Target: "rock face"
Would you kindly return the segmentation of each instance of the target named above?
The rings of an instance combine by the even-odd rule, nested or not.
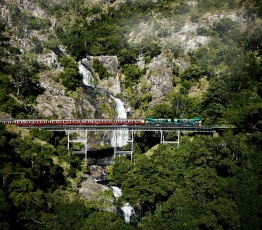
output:
[[[44,93],[37,97],[37,102],[36,109],[38,110],[41,117],[56,117],[60,119],[65,118],[71,119],[76,117],[78,115],[87,116],[94,117],[95,109],[89,101],[85,97],[84,99],[85,94],[84,90],[79,88],[77,92],[76,91],[74,97],[69,97],[66,95],[64,87],[60,84],[54,81],[54,79],[50,76],[44,74],[46,73],[42,73],[39,78],[40,86],[44,89]]]
[[[159,56],[154,58],[151,62],[148,67],[150,72],[152,72],[152,74],[147,77],[147,81],[150,82],[151,86],[150,92],[151,91],[153,96],[153,100],[150,102],[153,104],[160,102],[163,96],[172,89],[173,85],[172,84],[172,66],[170,66],[166,58],[162,57],[163,56]]]
[[[7,9],[7,5],[6,7],[5,2],[4,0],[0,0],[0,17],[2,20],[4,22],[8,24],[10,24],[11,20],[10,19],[10,14],[8,10]]]
[[[118,68],[118,61],[117,56],[89,56],[83,60],[82,59],[82,63],[86,64],[91,70],[92,68],[94,59],[98,59],[100,62],[107,70],[112,76],[107,79],[104,79],[102,81],[96,73],[95,76],[97,79],[98,83],[98,87],[108,91],[115,95],[120,94],[121,94],[121,75]]]
[[[99,191],[104,191],[109,190],[111,189],[107,186],[99,184],[90,176],[88,175],[83,175],[84,180],[83,181],[81,184],[81,187],[79,189],[79,193],[83,195],[86,199],[90,200],[94,200],[96,199],[95,194]]]
[[[50,51],[49,53],[43,54],[38,58],[38,61],[43,63],[44,64],[48,66],[52,69],[62,70],[60,66],[58,61],[58,57],[54,52]]]
[[[107,179],[106,170],[106,169],[100,166],[95,165],[91,165],[93,166],[90,166],[90,176],[97,180],[105,180]]]
[[[111,188],[107,186],[99,184],[95,181],[93,177],[86,174],[84,175],[83,176],[83,180],[79,189],[78,192],[89,201],[98,201],[99,203],[99,207],[101,210],[105,210],[111,212],[116,212],[117,210],[113,203],[115,200],[115,199],[112,192],[112,194],[110,197],[110,192]],[[103,197],[101,197],[101,192],[107,192],[108,191],[109,193],[107,193],[109,196]]]
[[[37,105],[34,107],[38,110],[41,117],[74,118],[78,117],[93,118],[106,118],[114,116],[113,109],[114,105],[109,95],[125,95],[122,82],[126,79],[119,69],[119,65],[117,56],[88,56],[83,62],[92,69],[93,59],[98,59],[111,75],[108,79],[101,79],[99,75],[92,70],[97,81],[97,89],[88,89],[82,85],[72,94],[66,94],[63,86],[53,80],[62,69],[59,64],[58,55],[44,46],[45,42],[51,42],[51,45],[55,41],[60,54],[67,54],[66,48],[62,46],[55,33],[56,19],[51,17],[41,6],[38,1],[22,0],[0,0],[0,17],[3,22],[12,27],[12,13],[9,6],[13,4],[21,10],[36,18],[49,21],[49,27],[42,30],[30,30],[25,26],[23,29],[23,38],[19,36],[18,26],[13,28],[14,35],[11,40],[10,44],[20,49],[23,54],[35,47],[35,45],[31,40],[36,37],[44,48],[44,53],[36,55],[38,60],[51,68],[49,73],[41,73],[39,77],[40,86],[45,89],[44,93],[37,98]],[[240,11],[238,12],[229,10],[224,13],[217,12],[213,14],[209,12],[198,16],[196,20],[192,20],[190,14],[185,14],[173,17],[174,16],[167,17],[158,13],[152,12],[145,17],[137,21],[126,35],[131,46],[141,45],[147,37],[151,43],[157,41],[161,49],[161,54],[153,58],[150,63],[146,63],[142,53],[140,55],[136,64],[140,68],[146,68],[146,74],[139,79],[139,82],[133,90],[135,94],[143,95],[145,91],[141,90],[146,83],[146,91],[151,93],[153,96],[150,106],[162,101],[164,95],[171,91],[173,87],[172,83],[173,81],[172,66],[176,64],[181,72],[186,69],[191,65],[188,57],[186,56],[189,52],[209,43],[211,39],[207,36],[203,36],[198,34],[199,28],[211,28],[212,25],[223,18],[227,18],[242,23],[246,22],[245,14]],[[104,11],[109,7],[117,8],[126,1],[124,0],[109,1],[107,0],[86,1],[85,3],[90,7],[99,3]],[[197,6],[197,1],[187,1],[193,11]],[[174,57],[174,49],[178,49],[179,54]],[[123,97],[126,106],[131,109]],[[204,92],[204,86],[200,92]],[[134,112],[130,110],[130,114]]]

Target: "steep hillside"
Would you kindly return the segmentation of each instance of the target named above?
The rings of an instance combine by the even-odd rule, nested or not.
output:
[[[260,0],[96,0],[0,0],[0,117],[29,118],[111,118],[116,116],[117,97],[123,102],[130,118],[185,118],[200,117],[204,125],[236,125],[233,130],[220,131],[218,135],[182,133],[180,147],[170,144],[159,144],[160,133],[135,133],[135,149],[132,160],[122,156],[115,158],[107,173],[111,184],[122,188],[122,196],[117,200],[113,199],[111,190],[95,183],[91,176],[91,168],[69,149],[82,149],[82,144],[68,143],[68,136],[61,132],[50,132],[43,129],[32,129],[27,132],[16,127],[0,125],[0,229],[15,229],[130,229],[261,229],[262,205],[261,186],[262,164],[262,80],[261,76],[262,32],[262,4]],[[111,134],[90,132],[90,149],[113,150],[109,146]],[[134,209],[129,224],[119,217],[112,206],[120,207],[128,202]],[[166,138],[175,139],[175,133],[168,133]],[[102,168],[94,169],[94,174]]]
[[[3,22],[6,27],[4,33],[8,32],[8,45],[2,47],[8,50],[6,59],[2,59],[4,63],[17,62],[14,60],[34,60],[45,65],[45,70],[38,74],[45,77],[37,77],[43,90],[36,98],[37,105],[32,107],[42,116],[69,117],[82,117],[99,115],[106,117],[113,112],[98,111],[84,95],[85,93],[79,88],[81,79],[76,75],[70,76],[78,79],[72,89],[68,87],[68,80],[63,79],[63,75],[58,73],[63,72],[68,76],[67,64],[61,64],[61,60],[67,55],[71,55],[76,61],[89,56],[98,57],[116,55],[117,61],[111,62],[106,59],[99,63],[107,69],[109,75],[93,66],[93,61],[88,63],[96,78],[97,86],[121,97],[135,116],[153,115],[150,111],[145,114],[147,110],[160,103],[172,105],[169,98],[177,98],[182,94],[189,101],[195,100],[197,109],[213,78],[229,68],[231,63],[225,63],[223,56],[236,56],[230,52],[248,39],[242,36],[249,36],[260,26],[259,7],[252,3],[246,4],[236,1],[229,4],[214,2],[206,3],[199,1],[126,1],[62,1],[30,1],[25,0],[17,2],[7,1],[2,1],[1,8]],[[189,108],[183,109],[183,103],[175,106],[184,112],[171,111],[171,116],[188,116],[201,115],[202,111],[192,113]],[[111,111],[112,103],[108,97],[109,103],[101,106]],[[61,90],[57,90],[56,83],[50,79],[63,83]],[[89,112],[84,112],[80,107],[84,104]],[[63,108],[64,101],[71,109]],[[117,69],[113,73],[110,69]],[[63,99],[63,95],[70,99]],[[160,117],[168,114],[159,114]],[[72,90],[77,92],[72,94]]]

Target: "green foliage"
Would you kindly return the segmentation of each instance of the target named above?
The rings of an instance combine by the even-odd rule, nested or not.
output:
[[[197,99],[188,97],[181,93],[176,93],[171,99],[171,113],[172,117],[177,118],[188,118],[198,116],[198,111],[199,103]]]
[[[180,148],[176,149],[171,146],[161,145],[148,157],[144,155],[135,156],[135,163],[126,165],[123,161],[113,165],[112,179],[121,177],[122,191],[123,195],[122,199],[131,203],[136,209],[136,219],[142,214],[142,220],[138,220],[138,225],[143,222],[143,229],[221,229],[234,229],[247,228],[251,225],[253,229],[259,229],[261,220],[258,216],[262,206],[262,201],[260,195],[259,189],[261,185],[260,176],[252,169],[255,165],[255,161],[250,161],[254,156],[258,161],[259,155],[251,156],[250,147],[246,141],[245,137],[241,135],[235,136],[229,134],[222,138],[214,138],[210,137],[196,136],[191,140],[184,137]]]
[[[136,62],[136,58],[137,54],[135,50],[127,49],[124,49],[120,50],[120,51],[118,55],[118,60],[121,66],[125,65],[126,64],[134,64]]]
[[[116,55],[121,48],[123,43],[122,41],[122,36],[117,25],[114,24],[112,20],[109,18],[105,21],[97,21],[93,23],[88,25],[85,21],[81,22],[84,24],[78,23],[74,25],[66,31],[61,30],[57,29],[57,35],[68,48],[72,55],[79,57],[87,54],[96,56],[99,55]]]
[[[47,29],[51,26],[51,22],[47,19],[44,19],[36,18],[33,16],[26,16],[26,20],[25,22],[29,30],[40,30]]]
[[[58,221],[63,229],[71,230],[72,229],[79,229],[84,226],[83,220],[88,217],[88,215],[90,212],[85,205],[81,200],[78,199],[73,201],[69,202],[58,203],[55,207],[55,212],[57,215]]]
[[[130,230],[134,229],[133,227],[128,224],[116,214],[111,212],[92,212],[94,213],[90,214],[88,218],[84,223],[82,228],[79,229],[84,230],[88,230],[105,229],[114,230],[125,229]]]
[[[21,54],[21,50],[20,52],[19,48],[11,46],[8,48],[8,50],[11,56],[12,55],[16,55]]]
[[[54,34],[49,34],[48,39],[48,40],[44,42],[43,46],[46,48],[50,49],[51,50],[60,57],[61,55],[62,57],[62,52],[59,48],[59,42],[57,38]]]
[[[60,78],[63,85],[65,86],[67,90],[75,90],[78,85],[79,87],[80,81],[80,76],[77,63],[75,62],[73,58],[69,56],[66,56],[60,59],[61,63],[61,64],[64,68],[64,71],[59,73],[59,78]]]
[[[201,77],[208,75],[209,73],[195,65],[196,64],[193,64],[187,69],[180,75],[183,80],[192,80],[196,79],[196,80],[200,78]]]
[[[249,30],[247,32],[246,30],[245,39],[245,45],[247,50],[257,51],[261,53],[260,54],[261,56],[262,42],[261,44],[262,33],[260,29],[256,28],[255,28],[253,32],[251,34]]]
[[[201,10],[205,11],[203,10],[208,10],[218,8],[224,7],[227,2],[226,0],[205,0],[207,1],[203,0],[198,0],[198,6]]]
[[[33,137],[38,136],[46,141],[50,140],[54,133],[35,129],[30,130],[30,137],[23,137],[17,136],[6,131],[4,126],[0,124],[0,145],[1,149],[0,160],[0,176],[1,180],[0,193],[0,199],[1,203],[0,212],[0,223],[1,229],[80,229],[85,226],[85,223],[88,219],[91,213],[98,211],[103,215],[103,209],[108,207],[108,203],[112,196],[111,190],[110,195],[104,196],[104,200],[102,201],[102,195],[98,195],[99,202],[94,201],[86,202],[83,198],[76,194],[70,184],[66,182],[75,179],[67,173],[65,169],[55,162],[61,163],[61,165],[66,165],[61,156],[67,155],[67,164],[76,172],[80,162],[75,159],[76,157],[69,153],[66,147],[59,145],[57,149],[49,143],[41,143]],[[110,222],[114,220],[121,226],[129,226],[118,216],[112,213],[112,218],[108,216]],[[61,139],[62,135],[56,135],[57,139]]]
[[[120,156],[121,157],[116,157],[114,160],[114,169],[112,173],[113,174],[109,174],[109,177],[111,181],[111,184],[120,185],[125,181],[126,177],[126,175],[125,175],[132,167],[132,163],[126,157]]]
[[[42,93],[42,90],[37,83],[37,73],[38,73],[45,68],[35,60],[29,60],[25,59],[10,65],[5,66],[4,71],[12,76],[13,83],[16,91],[16,97],[23,100],[27,101],[32,102],[35,100],[36,96]]]
[[[63,72],[59,73],[59,77],[62,81],[62,83],[66,88],[68,90],[75,90],[78,85],[79,85],[80,81],[80,76],[78,70],[74,68],[66,68]]]
[[[125,79],[124,84],[126,88],[131,87],[136,84],[141,76],[142,76],[143,70],[140,69],[133,64],[125,64],[122,68],[123,74],[125,75]]]
[[[9,6],[10,14],[12,21],[15,24],[13,25],[18,25],[20,21],[25,19],[25,16],[20,9],[16,4],[10,4]]]
[[[173,114],[171,113],[171,109],[169,105],[163,104],[156,104],[158,105],[153,105],[155,106],[151,109],[153,110],[148,111],[147,117],[158,118],[167,118],[165,119],[172,117]]]
[[[146,155],[141,155],[137,156],[136,160],[136,164],[126,173],[122,171],[123,175],[126,179],[122,184],[122,188],[124,199],[132,205],[143,205],[149,209],[149,210],[153,210],[156,205],[168,196],[169,193],[175,189],[176,183],[173,179],[177,176],[175,174],[171,157],[160,148],[159,148],[150,159]],[[127,192],[131,189],[132,187],[132,192]],[[114,174],[114,167],[113,172]]]
[[[0,44],[0,66],[1,70],[6,64],[6,63],[5,57],[6,59],[9,55],[9,51],[8,50],[10,45],[9,42],[10,38],[6,35],[5,30],[6,32],[6,26],[1,21],[0,26],[0,38],[2,42]]]
[[[19,104],[17,102],[12,96],[10,96],[14,91],[15,90],[13,84],[11,84],[11,82],[8,76],[0,72],[0,111],[5,112],[13,116],[14,117],[22,116],[22,118],[24,113],[25,115],[25,108]]]
[[[54,132],[45,130],[46,129],[42,129],[38,130],[37,128],[32,128],[34,129],[30,129],[29,132],[32,137],[37,137],[42,140],[47,142],[52,143],[54,138]]]
[[[134,109],[138,109],[147,110],[149,106],[149,104],[152,100],[153,96],[151,92],[150,91],[150,84],[143,82],[142,83],[139,90],[134,89],[133,84],[135,83],[133,82],[132,81],[131,85],[127,85],[131,88],[126,89],[127,95],[128,101],[129,99],[129,103]]]
[[[140,45],[139,49],[141,50],[141,54],[142,52],[146,58],[147,57],[151,59],[161,54],[161,48],[159,44],[157,43],[153,37],[147,37],[145,38],[144,38]]]
[[[77,68],[78,66],[78,65],[75,61],[73,57],[69,56],[64,56],[60,58],[59,61],[61,65],[65,68]]]
[[[99,78],[102,80],[104,79],[108,79],[108,77],[112,76],[103,65],[99,60],[100,59],[94,59],[93,62],[93,67],[98,74],[99,74]]]

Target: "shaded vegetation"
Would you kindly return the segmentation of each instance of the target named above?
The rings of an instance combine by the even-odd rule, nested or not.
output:
[[[261,1],[223,0],[197,0],[197,7],[191,7],[192,2],[179,0],[127,0],[119,4],[117,8],[109,7],[105,8],[100,4],[86,4],[86,0],[52,1],[32,0],[57,20],[53,28],[55,32],[50,32],[51,20],[34,16],[22,10],[15,1],[8,5],[13,28],[0,21],[0,111],[15,118],[25,118],[38,117],[37,112],[33,109],[37,96],[43,93],[38,82],[38,74],[48,68],[38,62],[35,55],[44,53],[51,50],[59,56],[59,64],[64,68],[56,77],[68,91],[73,91],[80,86],[81,79],[78,70],[77,61],[87,56],[116,55],[119,61],[119,68],[123,76],[122,87],[130,106],[144,115],[157,118],[182,118],[201,117],[205,125],[216,124],[234,124],[237,128],[233,131],[225,132],[215,139],[205,135],[183,134],[180,149],[172,145],[163,145],[155,146],[159,141],[159,133],[143,134],[136,138],[136,149],[133,162],[124,157],[116,157],[109,176],[110,183],[122,187],[123,196],[117,201],[118,205],[128,202],[136,209],[129,224],[125,223],[117,214],[104,211],[107,207],[101,202],[92,202],[85,200],[76,193],[72,181],[78,185],[81,161],[67,150],[65,135],[32,128],[26,137],[20,129],[13,133],[0,124],[0,229],[181,229],[261,229],[262,217],[261,182],[262,130],[262,68],[261,61],[262,33],[260,27],[262,5]],[[155,23],[153,27],[158,34],[151,33],[134,44],[129,41],[129,35],[141,21],[153,21],[157,14],[164,18],[177,16],[178,20],[173,29],[176,33],[183,27],[182,15],[187,15],[191,23],[197,23],[205,13],[242,8],[245,24],[225,18],[215,21],[211,26],[198,28],[197,35],[209,37],[211,42],[185,54],[181,44],[173,44],[169,47],[162,47],[162,41],[173,32]],[[161,54],[171,55],[173,89],[164,96],[159,104],[152,105],[151,83],[145,80],[150,74],[147,68],[152,59]],[[93,67],[101,79],[106,79],[111,76],[98,58],[94,60]],[[30,49],[22,51],[11,42],[13,36],[19,40],[30,38]],[[175,60],[187,60],[190,65],[181,71]],[[48,34],[47,41],[43,41],[36,36],[31,34]],[[138,67],[138,59],[144,56],[145,68]],[[60,42],[65,46],[67,55],[60,50]],[[201,86],[204,78],[208,83],[206,87]],[[109,199],[111,194],[98,194]],[[195,89],[201,92],[192,96]]]
[[[182,144],[179,149],[169,145],[160,145],[150,156],[142,155],[136,155],[134,164],[128,160],[120,157],[115,159],[115,163],[111,175],[111,183],[122,185],[123,195],[122,199],[128,202],[136,209],[136,213],[133,217],[134,223],[141,227],[143,222],[143,229],[180,229],[184,227],[191,229],[259,229],[261,226],[261,211],[262,201],[260,196],[261,178],[261,172],[252,170],[262,168],[257,163],[261,164],[261,150],[257,151],[260,147],[251,143],[250,139],[242,135],[233,135],[229,133],[220,138],[214,138],[199,136],[195,137],[192,142],[188,137],[183,137]]]

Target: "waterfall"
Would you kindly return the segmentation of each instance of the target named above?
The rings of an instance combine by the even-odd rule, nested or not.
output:
[[[122,194],[122,193],[121,189],[116,186],[111,186],[111,187],[113,191],[114,196],[115,198],[119,198]]]
[[[114,100],[115,102],[115,106],[117,114],[117,118],[121,118],[125,119],[127,118],[127,114],[125,110],[124,106],[121,100],[117,98],[114,98],[111,94],[111,96]]]
[[[121,130],[115,131],[111,140],[111,146],[114,147],[123,147],[128,141],[128,131],[127,129],[123,129]],[[116,98],[111,95],[115,102],[115,111],[117,114],[117,118],[121,118],[125,119],[127,118],[127,114],[125,110],[124,106],[121,100],[117,98]]]
[[[130,222],[130,220],[131,216],[134,211],[134,209],[129,205],[131,204],[127,203],[122,207],[121,206],[122,213],[123,211],[125,221],[128,223]],[[115,186],[111,186],[111,187],[113,191],[113,193],[116,199],[122,195],[122,193],[121,189]]]
[[[87,86],[95,87],[93,86],[95,86],[94,83],[94,79],[92,74],[89,69],[84,66],[80,61],[79,63],[79,72],[83,79],[83,83]]]
[[[114,147],[123,147],[128,141],[128,130],[126,129],[122,129],[124,130],[115,131],[111,140],[111,146]],[[80,61],[79,64],[79,72],[82,77],[83,81],[83,82],[86,86],[95,87],[94,80],[94,78],[90,70]],[[127,114],[125,110],[124,106],[121,100],[110,95],[114,100],[115,104],[115,111],[117,115],[116,118],[121,118],[125,119],[127,118]],[[81,60],[84,61],[85,61],[85,59]]]

